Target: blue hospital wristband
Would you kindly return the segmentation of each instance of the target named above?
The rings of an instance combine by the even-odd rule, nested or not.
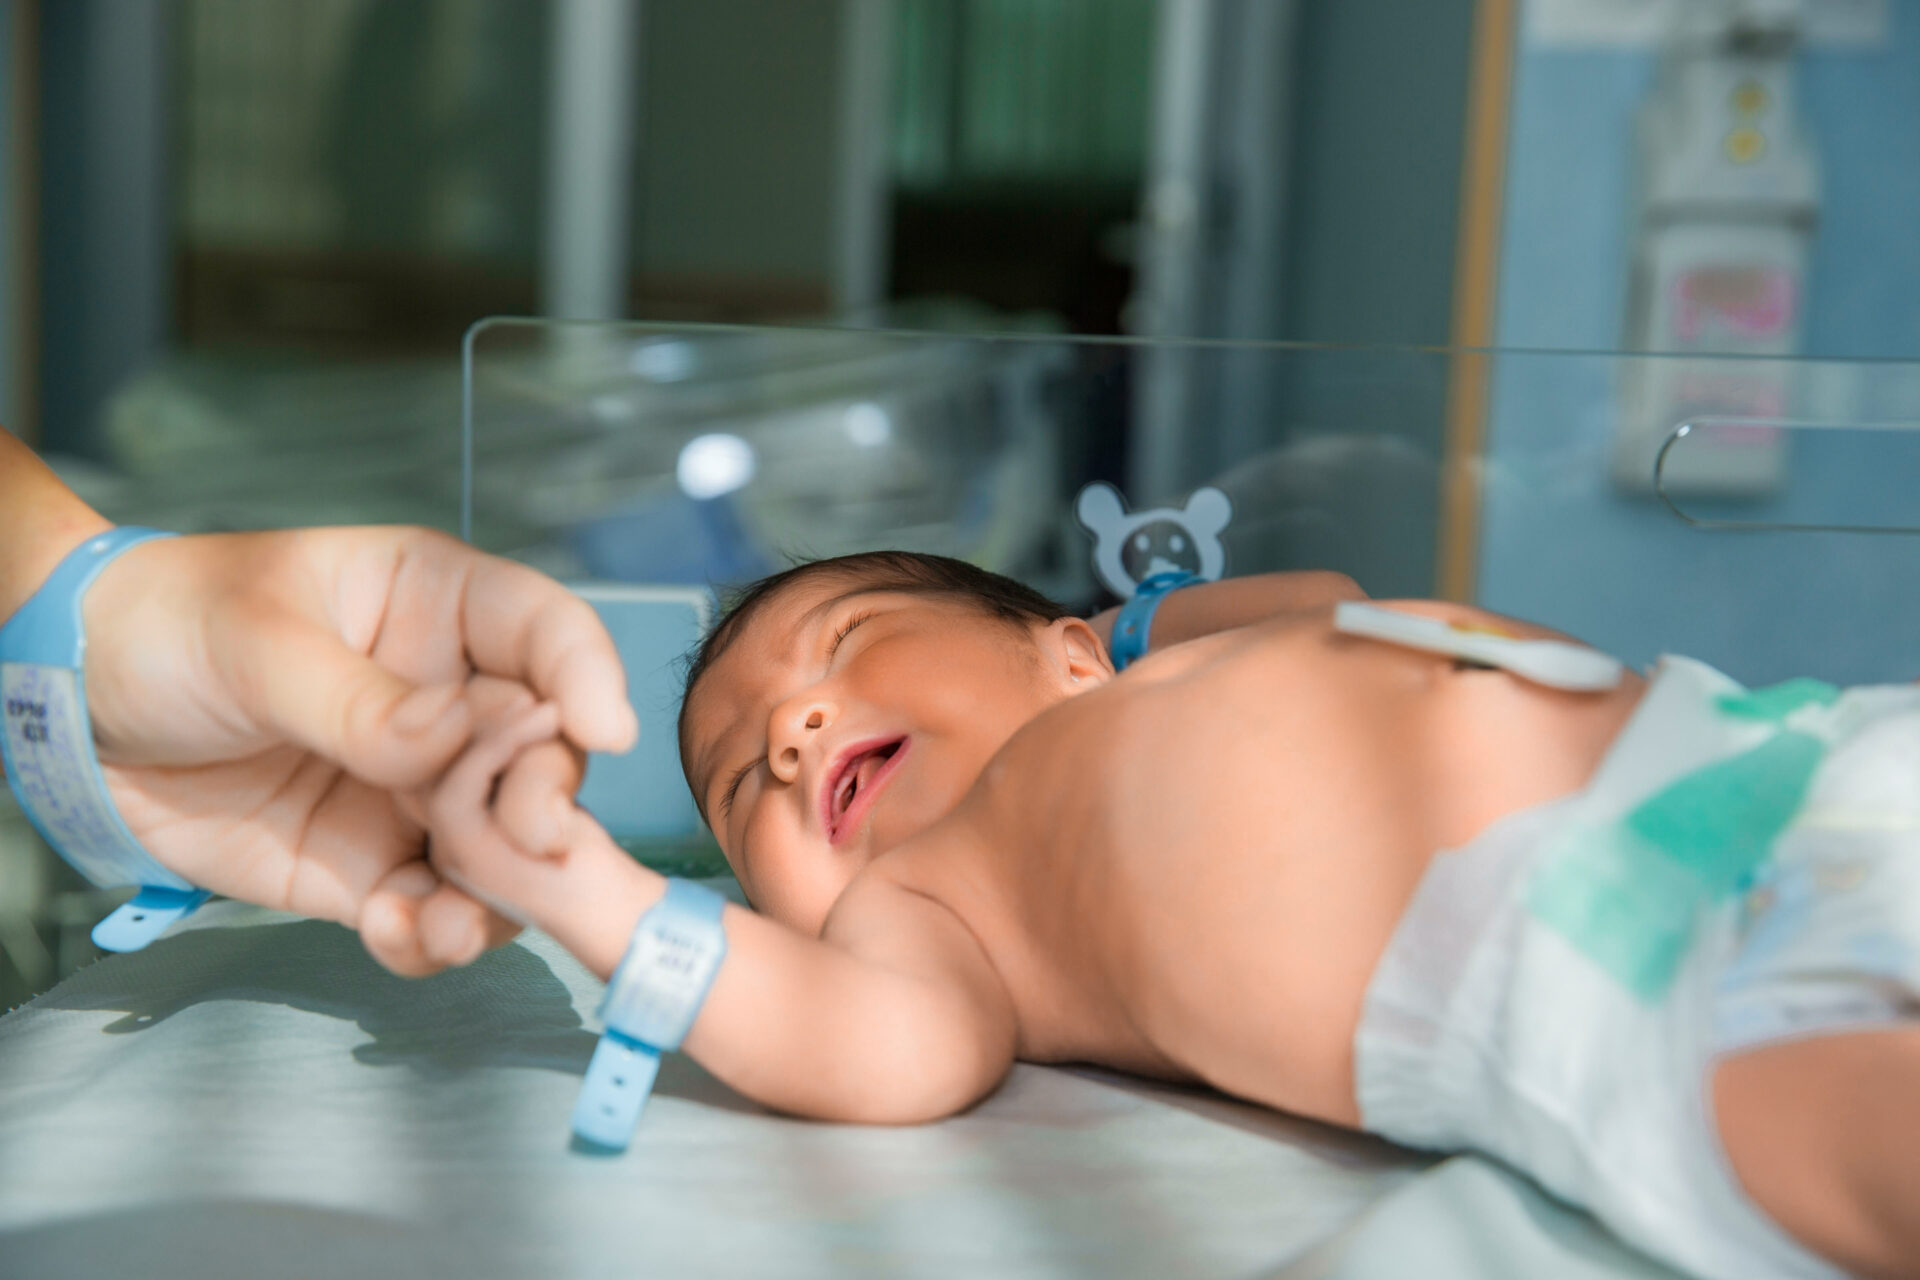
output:
[[[0,746],[9,782],[26,815],[54,851],[97,887],[140,886],[138,894],[95,926],[92,940],[105,951],[136,951],[211,896],[161,865],[142,847],[121,818],[107,790],[95,748],[85,694],[83,601],[94,580],[115,558],[134,547],[173,534],[127,526],[90,538],[61,562],[36,593],[0,629],[0,705],[5,711]]]
[[[717,892],[688,880],[669,878],[665,896],[640,918],[625,954],[611,978],[599,1012],[607,1027],[592,1057],[571,1119],[574,1133],[589,1143],[616,1151],[627,1148],[658,1073],[661,1054],[678,1048],[697,1016],[728,948],[722,922],[726,899]]]
[[[1164,597],[1177,589],[1203,580],[1192,574],[1178,571],[1153,575],[1141,582],[1133,595],[1121,608],[1115,620],[1109,651],[1115,670],[1120,671],[1148,652],[1152,619]]]

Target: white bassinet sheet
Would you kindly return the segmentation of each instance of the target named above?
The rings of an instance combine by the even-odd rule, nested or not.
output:
[[[101,960],[0,1021],[0,1277],[421,1276],[495,1277],[702,1276],[1361,1276],[1408,1261],[1408,1225],[1439,1214],[1473,1239],[1472,1212],[1459,1216],[1457,1160],[1439,1167],[1440,1200],[1423,1194],[1422,1159],[1369,1140],[1194,1091],[1148,1085],[1103,1073],[1021,1066],[987,1103],[942,1125],[894,1129],[818,1124],[771,1115],[740,1099],[682,1056],[670,1057],[631,1151],[614,1158],[570,1150],[566,1118],[596,1035],[590,1019],[600,985],[545,936],[530,934],[465,969],[418,982],[383,972],[345,929],[221,902],[144,952]],[[1581,1258],[1611,1248],[1622,1276],[1643,1272],[1588,1224],[1567,1237]],[[1482,1209],[1496,1244],[1531,1191],[1510,1179],[1513,1202]]]

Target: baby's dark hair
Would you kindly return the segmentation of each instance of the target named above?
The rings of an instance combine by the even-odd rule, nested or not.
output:
[[[785,591],[820,577],[835,577],[855,589],[946,596],[967,602],[991,617],[1014,624],[1050,623],[1068,615],[1068,610],[1043,594],[1015,580],[952,557],[923,553],[888,550],[859,553],[802,563],[752,583],[726,602],[721,618],[698,647],[688,668],[678,731],[684,766],[687,703],[699,681],[759,612]]]

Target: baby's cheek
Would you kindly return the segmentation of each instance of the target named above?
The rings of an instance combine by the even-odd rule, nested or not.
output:
[[[728,863],[745,892],[753,899],[757,907],[764,910],[770,883],[777,883],[777,859],[769,856],[770,840],[761,823],[755,820],[755,815],[749,813],[747,821],[738,823],[723,847]]]
[[[806,860],[787,844],[773,840],[749,840],[747,848],[750,852],[737,863],[743,889],[759,912],[782,923],[804,931],[811,931],[817,927],[816,917],[823,918],[825,907],[817,907],[813,900],[821,896],[813,882],[818,876],[809,874]]]

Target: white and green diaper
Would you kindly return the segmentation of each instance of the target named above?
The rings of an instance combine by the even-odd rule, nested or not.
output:
[[[1669,657],[1585,791],[1501,820],[1466,847],[1437,854],[1372,979],[1356,1041],[1356,1086],[1365,1127],[1404,1144],[1439,1149],[1477,1149],[1512,1163],[1659,1258],[1703,1276],[1837,1275],[1766,1219],[1737,1186],[1718,1143],[1706,1094],[1716,1057],[1765,1042],[1920,1017],[1920,690],[1907,687],[1838,688],[1807,680],[1750,692],[1702,663]]]

